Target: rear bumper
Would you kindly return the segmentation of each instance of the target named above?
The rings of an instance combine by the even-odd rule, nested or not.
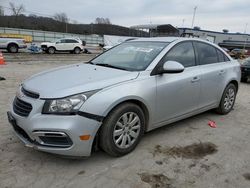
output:
[[[17,136],[26,146],[42,151],[61,155],[70,156],[90,156],[94,139],[97,132],[101,124],[100,122],[77,115],[73,116],[61,116],[51,115],[37,114],[31,117],[22,117],[16,114],[12,111],[7,113],[8,119],[14,130]],[[48,138],[44,139],[40,136],[46,136],[44,135],[61,136],[59,140],[61,143],[62,141],[67,145],[58,145],[58,143],[55,144],[54,139],[48,142]],[[90,135],[90,138],[87,140],[81,140],[79,137],[83,135]],[[66,139],[68,142],[66,143]]]

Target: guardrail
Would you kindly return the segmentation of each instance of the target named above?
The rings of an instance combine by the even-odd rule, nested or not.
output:
[[[70,37],[74,37],[79,38],[84,41],[88,44],[94,45],[103,44],[104,42],[103,37],[98,35],[84,35],[68,33],[63,33],[46,31],[36,30],[21,29],[17,28],[12,28],[0,27],[0,36],[6,37],[6,34],[8,37],[15,36],[13,37],[23,38],[29,42],[44,42],[51,41],[62,38]],[[28,41],[31,40],[33,41]]]

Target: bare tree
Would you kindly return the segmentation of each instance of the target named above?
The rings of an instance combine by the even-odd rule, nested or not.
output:
[[[61,22],[63,24],[65,24],[65,31],[67,34],[68,30],[68,27],[69,19],[66,14],[67,13],[56,13],[54,16],[54,20]]]
[[[110,19],[108,18],[101,18],[99,17],[95,19],[95,23],[98,24],[111,24]]]
[[[11,12],[12,12],[12,15],[16,16],[16,17],[23,13],[25,10],[24,5],[23,4],[19,5],[16,5],[12,2],[9,3],[9,4]]]
[[[56,13],[54,16],[54,18],[55,20],[60,22],[67,23],[69,22],[69,18],[67,17],[66,13]]]

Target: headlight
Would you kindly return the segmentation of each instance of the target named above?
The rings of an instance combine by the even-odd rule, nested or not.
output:
[[[100,90],[95,90],[93,91],[92,91],[84,93],[71,96],[59,99],[46,100],[46,101],[43,108],[43,114],[65,114],[72,115],[76,113],[87,99],[92,95],[98,91]]]

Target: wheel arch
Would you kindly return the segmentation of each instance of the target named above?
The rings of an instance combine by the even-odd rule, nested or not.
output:
[[[18,43],[14,42],[10,42],[9,44],[8,42],[7,48],[8,50],[10,46],[13,45],[17,47],[17,51],[19,48],[19,47]]]
[[[149,110],[146,104],[142,101],[138,99],[132,98],[128,99],[125,99],[116,103],[110,107],[106,113],[106,115],[104,119],[116,108],[121,105],[127,103],[132,103],[138,105],[142,110],[145,116],[145,133],[148,130],[150,114]],[[92,146],[92,151],[94,150],[98,150],[99,146],[99,138],[100,134],[99,133],[103,124],[99,127],[99,128],[95,136]]]
[[[54,46],[47,46],[47,49],[52,48],[54,48],[56,51],[56,47]]]
[[[232,84],[234,84],[236,88],[236,92],[238,92],[239,86],[239,84],[237,80],[234,79],[230,81],[227,85]]]
[[[122,101],[117,104],[113,107],[112,108],[109,112],[108,114],[117,107],[125,103],[131,103],[135,104],[141,108],[144,114],[145,118],[145,130],[147,130],[149,121],[149,111],[146,105],[141,101],[137,99],[128,99],[123,101]]]
[[[11,45],[17,45],[15,46],[19,47],[18,43],[14,42],[10,42],[9,44],[8,42],[7,48]]]

